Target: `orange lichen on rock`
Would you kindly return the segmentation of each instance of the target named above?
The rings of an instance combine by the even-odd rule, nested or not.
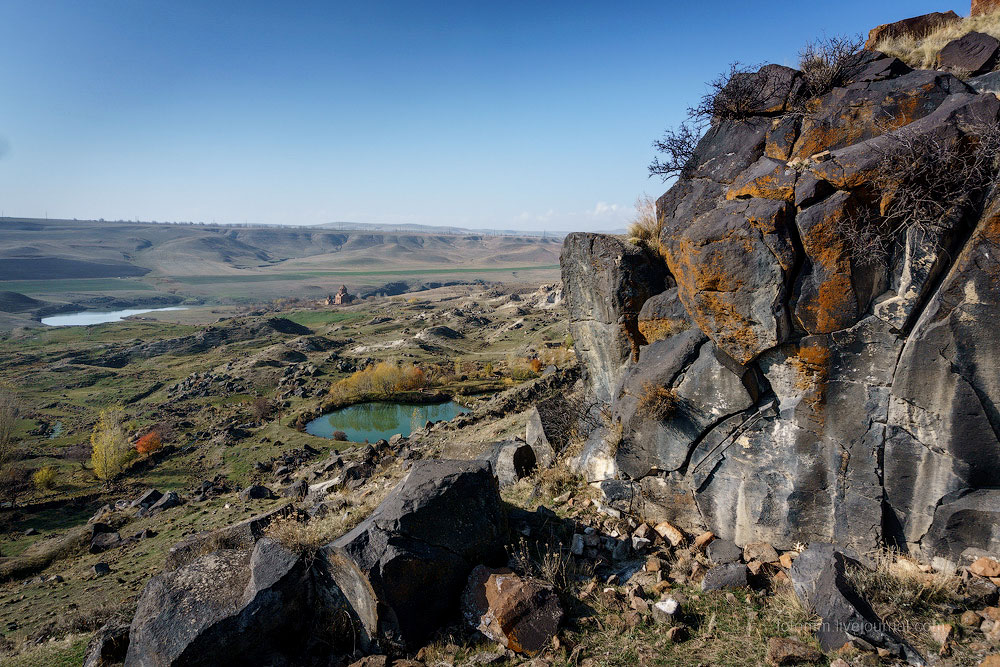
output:
[[[797,376],[795,387],[805,394],[804,401],[811,409],[817,422],[822,423],[823,419],[823,408],[825,401],[830,362],[830,350],[817,341],[801,345],[798,349],[795,356],[789,357],[789,364],[795,369]]]
[[[770,199],[790,202],[794,201],[794,192],[797,175],[796,171],[788,167],[784,162],[763,158],[756,165],[735,181],[726,193],[727,200],[750,198]]]
[[[805,220],[800,215],[802,244],[809,261],[809,273],[805,276],[795,308],[795,315],[802,327],[811,334],[828,333],[851,326],[857,321],[858,305],[852,282],[852,272],[850,256],[845,244],[837,230],[839,221],[848,213],[849,196],[845,193],[832,197],[830,202],[822,205]]]

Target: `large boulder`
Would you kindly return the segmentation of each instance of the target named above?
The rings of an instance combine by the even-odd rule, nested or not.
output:
[[[416,646],[456,610],[470,571],[478,564],[503,561],[506,521],[495,478],[488,462],[472,461],[429,460],[416,462],[406,477],[364,522],[323,550],[333,576],[360,620],[361,645],[393,651]]]
[[[848,576],[848,567],[864,568],[860,562],[829,544],[817,543],[809,546],[794,562],[789,574],[795,593],[805,608],[817,614],[823,620],[817,633],[821,647],[827,652],[839,650],[853,638],[859,638],[915,665],[926,664],[918,652],[892,631],[891,626],[877,616],[869,603],[859,596]]]
[[[942,68],[970,75],[978,75],[992,71],[995,67],[1000,56],[1000,41],[988,34],[977,32],[971,32],[950,42],[939,53],[939,64]]]
[[[953,11],[946,12],[935,12],[906,19],[887,24],[880,25],[872,29],[865,44],[865,49],[874,50],[883,39],[906,37],[920,38],[934,30],[961,21],[960,17]],[[973,0],[973,14],[975,14],[976,4],[989,0]]]
[[[241,550],[224,550],[201,556],[182,568],[153,577],[143,590],[131,625],[129,646],[125,662],[126,666],[147,667],[223,664],[267,664],[276,660],[300,659],[313,643],[321,643],[329,653],[353,651],[355,617],[346,599],[328,578],[321,579],[313,574],[311,559],[290,551],[266,537],[257,543],[252,552]],[[313,622],[338,616],[347,620],[337,624]]]
[[[533,656],[551,645],[551,640],[558,630],[563,614],[557,595],[551,587],[535,580],[522,578],[506,568],[493,569],[480,565],[472,571],[462,596],[462,613],[469,626],[480,631],[488,638],[517,653]]]

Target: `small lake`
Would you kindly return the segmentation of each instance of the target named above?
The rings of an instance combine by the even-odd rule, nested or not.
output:
[[[470,412],[470,410],[452,401],[438,404],[409,404],[386,402],[376,402],[359,404],[343,408],[324,415],[313,420],[306,425],[306,433],[330,439],[335,431],[343,431],[350,442],[362,442],[366,440],[373,443],[381,439],[388,439],[397,433],[407,437],[415,430],[424,426],[427,421],[449,420],[458,415]]]
[[[50,326],[81,326],[99,324],[119,321],[130,316],[153,312],[186,310],[186,307],[165,307],[163,308],[129,309],[110,311],[86,311],[53,316],[40,319],[41,323]]]

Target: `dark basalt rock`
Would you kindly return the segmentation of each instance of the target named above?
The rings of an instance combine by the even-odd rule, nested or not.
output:
[[[739,544],[766,542],[782,549],[820,540],[866,550],[888,542],[926,561],[938,556],[957,564],[975,550],[998,550],[994,491],[1000,487],[1000,379],[995,360],[1000,358],[1000,271],[993,269],[1000,244],[1000,200],[938,222],[933,230],[902,230],[885,263],[873,263],[845,241],[843,229],[858,210],[877,205],[872,172],[901,136],[925,136],[961,150],[975,144],[979,131],[1000,119],[1000,103],[983,77],[970,86],[947,72],[912,70],[884,54],[866,51],[848,68],[845,85],[813,99],[769,103],[739,121],[717,118],[697,146],[689,169],[657,202],[668,273],[644,270],[652,264],[639,248],[612,236],[574,235],[565,241],[561,262],[574,335],[589,388],[613,426],[592,428],[579,461],[579,471],[593,482],[619,477],[641,489],[627,510],[651,521],[669,520],[692,534],[707,530]],[[623,326],[635,312],[639,336],[622,335]],[[634,295],[628,308],[622,295]]]
[[[982,74],[993,70],[1000,56],[1000,40],[984,33],[976,32],[971,32],[947,44],[941,51],[939,55],[939,64],[943,68],[974,75]]]
[[[813,544],[795,560],[789,574],[796,594],[805,607],[820,616],[822,623],[817,636],[824,651],[837,651],[853,637],[861,638],[876,647],[886,649],[894,656],[905,659],[911,665],[926,665],[922,657],[892,630],[890,625],[878,617],[869,603],[859,596],[847,577],[847,567],[865,567],[854,558],[836,549],[832,544]]]
[[[400,650],[418,645],[455,609],[470,571],[478,564],[502,561],[506,524],[496,481],[487,462],[430,460],[415,462],[411,471],[366,521],[322,551],[330,565],[332,576],[347,596],[361,623],[361,645]]]

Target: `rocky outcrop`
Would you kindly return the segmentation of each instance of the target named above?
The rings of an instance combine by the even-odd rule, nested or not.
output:
[[[553,588],[541,582],[520,577],[507,568],[493,569],[478,565],[471,574],[462,596],[462,613],[468,624],[505,648],[518,653],[533,656],[548,647],[559,628],[563,613],[558,597]]]
[[[636,491],[628,509],[655,523],[666,519],[694,533],[706,530],[741,545],[762,540],[781,548],[819,540],[864,549],[890,543],[921,558],[959,561],[978,550],[998,550],[996,512],[1000,482],[1000,384],[996,367],[1000,300],[996,244],[1000,237],[1000,195],[925,227],[896,230],[884,263],[862,255],[843,230],[890,201],[872,180],[887,150],[914,137],[928,137],[955,150],[969,150],[984,127],[998,122],[1000,101],[943,72],[914,70],[878,52],[863,52],[843,85],[813,99],[803,99],[797,71],[777,67],[757,75],[786,81],[785,96],[738,120],[716,119],[698,145],[686,174],[656,203],[663,224],[661,261],[612,236],[574,235],[566,239],[561,260],[573,332],[593,395],[608,406],[610,425],[593,430],[578,463],[591,482],[620,476]],[[620,325],[634,315],[638,337]]]
[[[873,50],[877,47],[879,42],[884,39],[907,37],[919,38],[936,29],[952,23],[960,22],[960,17],[953,11],[946,12],[935,12],[887,24],[880,25],[872,29],[865,44],[866,49]],[[977,5],[994,0],[972,0],[973,15],[976,14]]]
[[[628,360],[637,356],[644,339],[638,328],[638,315],[646,299],[666,288],[666,268],[646,251],[613,237],[594,234],[575,233],[567,236],[560,260],[575,350],[584,360],[594,389],[601,398],[610,400],[612,390],[620,378],[622,365]]]

